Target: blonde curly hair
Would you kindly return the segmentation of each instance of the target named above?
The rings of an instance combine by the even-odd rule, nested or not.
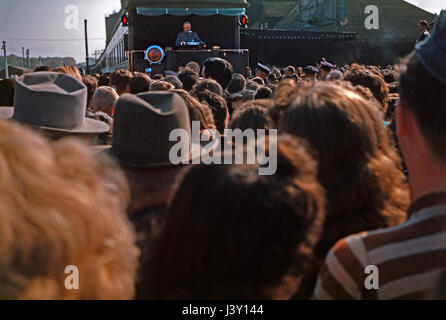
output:
[[[139,252],[135,245],[135,234],[125,215],[125,202],[123,198],[129,191],[124,191],[124,195],[112,193],[119,188],[110,188],[123,179],[123,175],[110,163],[97,159],[89,149],[73,138],[52,142],[15,123],[0,120],[0,299],[133,299],[135,277]],[[65,288],[65,268],[70,265],[78,266],[79,273],[79,290],[69,290]]]

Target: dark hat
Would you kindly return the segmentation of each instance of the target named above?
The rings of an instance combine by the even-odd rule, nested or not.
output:
[[[309,74],[313,75],[317,73],[319,73],[319,71],[316,67],[312,66],[308,66],[304,68],[304,72],[307,74]]]
[[[332,69],[336,68],[336,66],[328,62],[324,61],[322,61],[321,64],[321,68]]]
[[[191,137],[191,132],[188,108],[182,98],[178,94],[169,92],[149,92],[136,95],[123,94],[118,101],[115,110],[114,117],[113,140],[112,147],[108,151],[117,161],[120,165],[130,167],[146,167],[171,165],[169,158],[169,154],[172,147],[179,142],[168,140],[173,129],[184,129]],[[190,150],[190,145],[184,145],[184,150]],[[188,160],[189,154],[184,155],[184,160]],[[187,143],[182,139],[182,143]]]
[[[446,10],[442,10],[439,17],[437,19],[433,33],[427,40],[418,43],[415,47],[416,55],[420,62],[427,71],[440,82],[446,85],[446,14]]]
[[[17,79],[15,90],[13,119],[23,124],[51,131],[75,134],[98,134],[110,131],[109,126],[103,122],[92,119],[86,118],[87,93],[87,89],[83,83],[68,75],[51,72],[28,73]]]
[[[262,63],[257,63],[257,69],[260,71],[264,72],[268,74],[271,72],[271,69],[265,65],[261,64]]]

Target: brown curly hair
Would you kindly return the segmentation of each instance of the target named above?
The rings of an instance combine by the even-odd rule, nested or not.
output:
[[[344,80],[351,82],[354,86],[362,86],[369,89],[373,94],[375,98],[379,101],[382,107],[382,111],[384,112],[387,110],[388,102],[389,88],[382,74],[375,70],[366,68],[355,63],[344,73]]]
[[[405,212],[409,203],[409,194],[401,168],[401,160],[390,141],[375,98],[367,99],[363,88],[355,87],[345,82],[336,81],[332,83],[321,82],[302,90],[282,118],[279,131],[290,133],[308,140],[316,152],[319,160],[319,179],[326,191],[327,201],[326,219],[323,236],[316,250],[319,259],[323,259],[328,250],[342,237],[362,231],[388,227],[405,221]]]

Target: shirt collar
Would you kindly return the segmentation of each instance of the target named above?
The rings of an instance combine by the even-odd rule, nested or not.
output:
[[[415,213],[420,211],[426,208],[436,206],[442,205],[446,205],[446,191],[444,192],[437,192],[424,195],[415,200],[410,206],[407,214],[409,219],[414,213]]]

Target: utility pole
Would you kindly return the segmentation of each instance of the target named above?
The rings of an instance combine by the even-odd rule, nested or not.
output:
[[[84,20],[85,35],[85,39],[86,57],[86,66],[87,74],[91,73],[90,72],[89,61],[88,44],[88,34],[87,23],[87,19]]]
[[[22,50],[23,64],[24,69],[26,67],[25,62],[25,49],[26,48],[22,47]]]
[[[4,51],[5,68],[5,78],[9,78],[9,72],[7,59],[6,42],[7,41],[3,41],[2,44],[3,44],[2,48]]]
[[[26,58],[27,64],[27,68],[30,69],[30,49],[27,49],[26,52]]]

